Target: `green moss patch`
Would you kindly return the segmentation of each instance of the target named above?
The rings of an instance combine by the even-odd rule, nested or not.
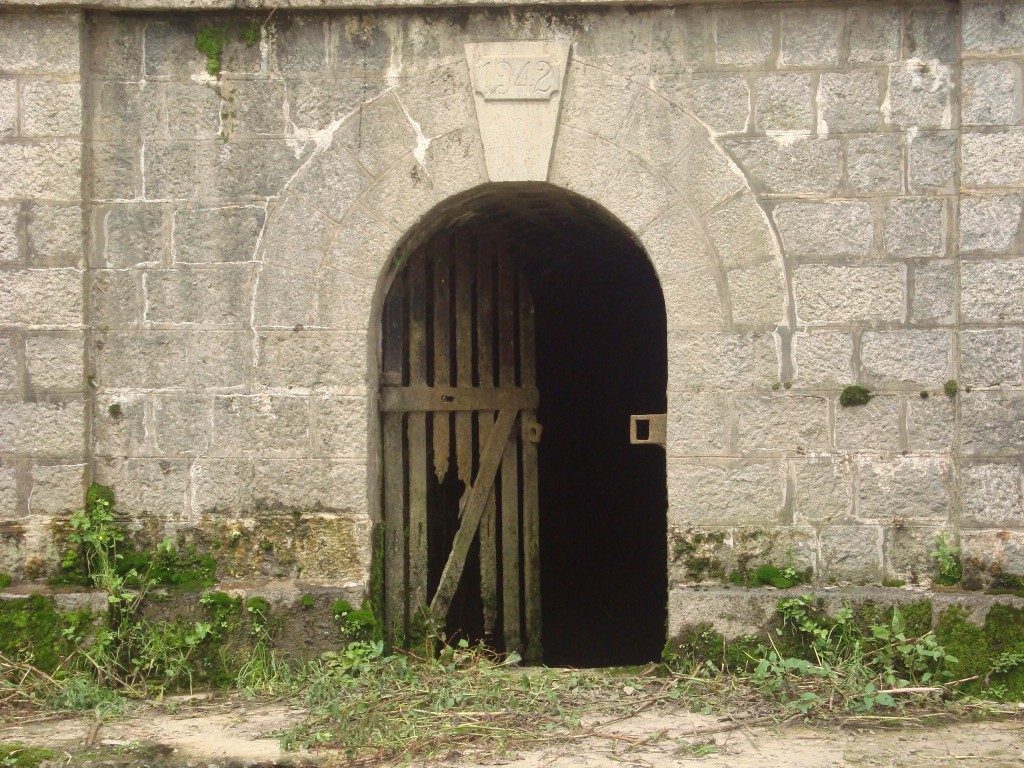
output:
[[[840,398],[840,403],[842,407],[853,407],[867,404],[872,398],[872,393],[864,387],[859,385],[849,385],[843,389]]]
[[[939,616],[936,625],[936,636],[946,649],[958,658],[957,675],[960,679],[977,677],[966,684],[966,689],[978,692],[999,693],[1000,697],[1015,700],[1024,699],[1024,609],[996,604],[990,609],[982,626],[972,623],[966,611],[958,606],[949,607]]]
[[[729,581],[737,586],[754,587],[769,586],[781,589],[787,589],[802,584],[810,583],[812,575],[812,569],[797,570],[791,567],[782,568],[769,564],[763,564],[752,570],[738,570],[729,575]]]
[[[58,756],[54,750],[47,748],[30,746],[19,741],[0,744],[0,766],[7,768],[35,768],[45,761],[52,760]]]
[[[68,656],[75,651],[78,640],[84,636],[92,620],[89,610],[61,611],[51,596],[33,595],[26,597],[0,600],[0,653],[10,658],[29,662],[45,672],[51,672]]]

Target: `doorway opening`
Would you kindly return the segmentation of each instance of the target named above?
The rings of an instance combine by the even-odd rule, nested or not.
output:
[[[385,568],[386,621],[408,633],[418,606],[436,601],[451,561],[458,560],[458,581],[444,606],[447,636],[482,640],[499,649],[522,651],[527,660],[562,666],[604,666],[643,663],[660,659],[667,621],[667,498],[664,448],[629,444],[630,415],[666,412],[667,340],[664,300],[658,280],[644,250],[619,221],[586,199],[547,184],[490,184],[443,202],[404,242],[400,267],[385,300],[383,331],[382,419],[384,482],[385,553],[395,561]],[[515,410],[515,419],[498,463],[487,460],[489,437],[500,429],[502,408]],[[474,527],[470,545],[460,548],[458,532],[467,522]],[[460,342],[458,304],[466,315]],[[473,488],[488,498],[474,507]],[[393,556],[393,547],[404,548],[400,564]],[[436,350],[445,336],[450,353]],[[511,345],[503,362],[502,345]]]

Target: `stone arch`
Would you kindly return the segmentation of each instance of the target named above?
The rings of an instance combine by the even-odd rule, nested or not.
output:
[[[569,64],[548,182],[588,198],[620,220],[642,245],[654,265],[666,299],[669,344],[668,443],[669,521],[684,525],[727,510],[733,522],[745,515],[777,514],[784,500],[785,472],[780,463],[750,464],[739,456],[728,433],[730,392],[769,388],[780,380],[779,348],[794,315],[778,239],[754,191],[711,133],[692,113],[656,92],[577,58]],[[314,148],[271,206],[258,248],[251,317],[255,339],[265,329],[299,329],[324,335],[317,354],[333,354],[341,401],[334,414],[354,438],[369,434],[366,508],[375,520],[378,501],[376,407],[380,307],[404,234],[446,199],[488,182],[466,62],[455,56],[395,88],[387,90],[313,136]],[[768,485],[778,490],[765,499],[758,495]]]

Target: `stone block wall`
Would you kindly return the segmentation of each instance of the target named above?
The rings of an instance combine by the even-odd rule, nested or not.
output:
[[[45,575],[54,559],[50,521],[81,505],[87,458],[87,399],[84,357],[82,112],[81,41],[83,21],[79,12],[5,12],[0,13],[0,377],[0,570],[27,579]]]
[[[275,41],[243,41],[241,30],[249,16],[124,16],[99,14],[89,19],[91,157],[94,182],[90,211],[91,366],[95,378],[92,465],[94,479],[117,489],[120,509],[158,531],[193,539],[203,546],[226,545],[220,557],[222,577],[254,579],[295,576],[339,584],[363,584],[369,567],[366,471],[365,380],[346,375],[348,360],[363,369],[363,350],[314,320],[271,329],[262,319],[267,306],[256,306],[257,254],[270,203],[309,155],[312,131],[365,99],[362,90],[343,105],[336,102],[352,77],[325,78],[328,18],[299,16],[274,26]],[[229,35],[219,76],[211,76],[194,40],[201,29],[223,25]],[[360,418],[352,425],[337,416],[340,403],[356,399]]]
[[[278,12],[256,42],[242,28],[265,15],[2,12],[0,63],[0,149],[27,172],[0,175],[0,278],[14,286],[0,293],[1,382],[0,503],[10,542],[34,519],[43,555],[41,521],[64,512],[80,494],[83,471],[117,489],[123,512],[154,531],[233,545],[225,575],[249,578],[297,574],[329,582],[366,581],[373,499],[371,295],[387,266],[387,249],[417,217],[420,204],[461,191],[482,164],[461,47],[468,41],[568,39],[574,44],[551,178],[586,194],[600,176],[605,201],[617,200],[660,270],[671,322],[692,332],[670,338],[669,472],[672,586],[678,589],[766,562],[810,569],[820,583],[928,582],[935,573],[931,551],[940,532],[962,547],[969,579],[983,586],[1000,570],[1024,574],[1024,253],[1022,249],[1024,2],[967,1],[655,6],[633,9]],[[669,266],[694,228],[694,239],[717,265],[716,279]],[[229,38],[218,75],[193,45],[201,28],[224,24]],[[654,174],[623,175],[626,154],[687,183],[664,194]],[[839,393],[856,382],[876,395],[866,407],[842,408]],[[697,215],[673,221],[668,194],[684,196]],[[28,550],[11,543],[11,569],[20,568]],[[86,218],[70,224],[85,189]],[[86,145],[84,188],[79,170],[81,141]],[[84,86],[84,110],[68,106]]]
[[[748,459],[729,481],[752,506],[729,505],[735,524],[715,531],[691,520],[722,520],[722,509],[701,510],[704,480],[694,482],[693,500],[674,513],[680,535],[678,584],[701,580],[709,562],[720,572],[768,560],[811,568],[826,583],[928,582],[934,574],[933,542],[942,533],[962,546],[968,582],[984,584],[1000,571],[1021,572],[1024,513],[1021,497],[1021,309],[1019,176],[1013,168],[1020,121],[1020,57],[1024,40],[1011,21],[1024,13],[1019,3],[937,3],[831,5],[710,11],[703,64],[708,75],[688,71],[667,76],[688,83],[694,110],[705,118],[741,168],[775,223],[785,257],[793,315],[791,327],[778,329],[781,392],[733,395],[726,409],[734,454]],[[863,408],[841,408],[839,391],[852,382],[871,388],[876,397]],[[758,517],[769,507],[781,527],[766,536]],[[942,383],[953,380],[960,389],[955,399],[944,395]]]

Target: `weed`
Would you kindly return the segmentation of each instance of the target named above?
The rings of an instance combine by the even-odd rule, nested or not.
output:
[[[212,569],[204,558],[194,553],[181,555],[169,540],[162,542],[153,553],[138,552],[127,544],[125,534],[116,521],[113,492],[95,483],[87,490],[85,507],[71,515],[67,539],[69,546],[62,559],[62,577],[66,583],[76,581],[107,593],[106,623],[94,629],[85,643],[79,624],[73,623],[62,629],[64,641],[76,650],[77,673],[85,672],[98,684],[138,698],[150,693],[161,694],[167,687],[192,684],[193,657],[212,631],[211,623],[195,621],[154,621],[144,615],[143,605],[154,588],[164,582],[177,583],[196,581],[196,562],[201,576],[198,581],[212,580]],[[72,675],[65,684],[76,687],[66,692],[66,701],[88,698],[80,680]]]
[[[948,397],[952,398],[956,396],[958,392],[958,385],[957,380],[950,380],[946,381],[943,388],[945,393]]]
[[[245,601],[245,609],[249,622],[249,630],[253,643],[247,658],[239,668],[235,680],[236,686],[245,696],[276,695],[281,693],[292,686],[292,668],[281,659],[273,647],[273,627],[270,616],[270,605],[264,598],[252,597]]]
[[[123,411],[122,407],[119,403],[115,402],[108,405],[108,415],[113,419],[119,419],[123,415]]]
[[[381,639],[381,628],[370,604],[365,602],[360,609],[353,608],[349,602],[344,600],[339,600],[334,603],[332,610],[335,620],[339,623],[343,636],[349,641],[356,641],[377,640]]]
[[[865,405],[872,399],[872,393],[864,387],[859,385],[849,385],[843,389],[840,398],[840,403],[842,407],[851,407]]]
[[[823,706],[840,707],[857,712],[899,707],[896,695],[909,688],[932,687],[941,693],[941,683],[951,679],[948,669],[958,661],[938,643],[931,631],[916,637],[907,635],[907,621],[899,607],[894,607],[889,622],[871,624],[865,634],[857,625],[851,608],[843,607],[831,618],[824,617],[816,610],[812,596],[781,600],[777,607],[783,623],[778,636],[806,652],[796,655],[783,654],[773,638],[769,637],[771,647],[757,663],[752,678],[767,691],[779,697],[791,708],[805,714]]]
[[[13,581],[13,577],[8,573],[4,572],[0,572],[0,590],[5,589],[11,585]]]
[[[935,541],[935,548],[931,553],[931,557],[935,560],[938,570],[936,581],[939,585],[954,586],[961,582],[963,575],[963,567],[959,548],[947,542],[945,534],[939,534]]]

